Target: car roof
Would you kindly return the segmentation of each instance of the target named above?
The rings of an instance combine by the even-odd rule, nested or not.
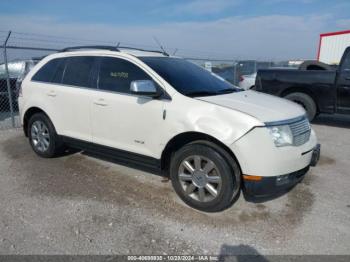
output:
[[[166,57],[170,56],[165,52],[165,50],[160,51],[158,50],[147,50],[139,48],[125,46],[121,46],[117,45],[118,46],[80,46],[68,47],[61,50],[57,53],[69,53],[74,52],[75,54],[78,53],[84,53],[88,51],[91,55],[91,52],[98,52],[98,55],[99,54],[104,51],[111,53],[109,52],[114,52],[127,54],[138,57],[150,56],[155,57],[153,56],[160,57]]]

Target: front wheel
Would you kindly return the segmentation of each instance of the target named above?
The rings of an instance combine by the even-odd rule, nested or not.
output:
[[[207,212],[216,212],[224,210],[230,206],[236,198],[240,190],[240,172],[235,160],[222,150],[218,149],[215,145],[211,146],[207,144],[196,143],[192,143],[185,146],[176,152],[171,162],[170,173],[172,184],[176,192],[183,201],[190,206],[196,209]],[[228,161],[232,161],[230,164]]]

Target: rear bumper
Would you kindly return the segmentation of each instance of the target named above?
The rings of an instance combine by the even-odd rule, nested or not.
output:
[[[251,196],[258,197],[264,197],[276,195],[287,191],[298,183],[304,178],[308,171],[311,166],[316,166],[318,161],[320,157],[320,144],[317,144],[315,148],[312,151],[312,157],[309,165],[304,168],[294,172],[288,174],[270,177],[263,177],[259,180],[257,179],[253,180],[249,179],[249,176],[244,176],[243,183],[243,189],[246,194]]]

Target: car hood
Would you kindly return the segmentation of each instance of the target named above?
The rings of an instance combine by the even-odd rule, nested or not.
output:
[[[300,106],[295,103],[289,101],[285,99],[270,95],[254,91],[248,90],[250,91],[244,91],[221,95],[214,96],[198,97],[197,99],[228,108],[242,112],[252,116],[256,118],[262,122],[269,122],[285,120],[290,119],[301,116],[305,114],[305,110]]]

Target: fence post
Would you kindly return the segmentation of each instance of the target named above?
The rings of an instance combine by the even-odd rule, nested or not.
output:
[[[258,72],[257,71],[257,62],[258,61],[254,60],[254,73]]]
[[[7,53],[7,49],[6,49],[8,41],[11,35],[11,31],[9,31],[6,39],[4,43],[4,59],[5,65],[6,79],[8,95],[9,98],[10,110],[12,125],[12,127],[15,127],[14,111],[13,106],[12,96],[10,78],[8,67]]]
[[[234,85],[238,85],[237,78],[237,64],[239,63],[235,62],[234,63],[234,80],[233,78]]]

